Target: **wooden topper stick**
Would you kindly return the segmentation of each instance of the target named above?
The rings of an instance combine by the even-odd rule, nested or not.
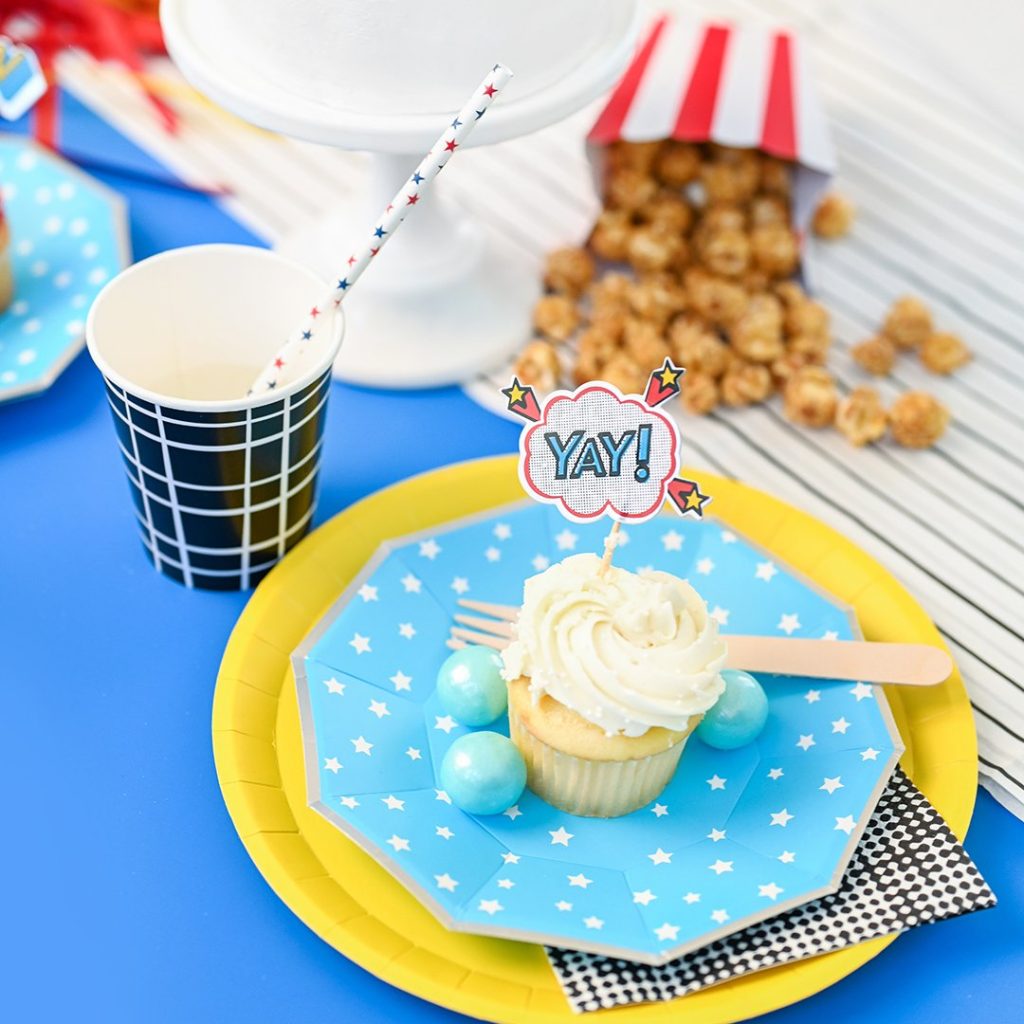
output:
[[[611,563],[613,552],[618,542],[618,535],[620,527],[620,522],[615,520],[611,529],[604,542],[604,551],[600,566],[598,570],[598,576],[603,577]]]

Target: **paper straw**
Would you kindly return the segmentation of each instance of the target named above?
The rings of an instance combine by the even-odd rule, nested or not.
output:
[[[319,304],[311,309],[302,325],[266,365],[249,390],[249,394],[273,391],[287,372],[287,367],[297,361],[310,346],[318,343],[318,318],[325,311],[339,306],[361,275],[395,232],[408,213],[422,197],[430,185],[471,132],[513,73],[501,64],[495,65],[381,214],[365,246],[351,255],[334,288]]]

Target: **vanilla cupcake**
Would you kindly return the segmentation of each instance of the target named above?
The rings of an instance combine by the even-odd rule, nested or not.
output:
[[[504,674],[509,686],[509,734],[527,762],[529,788],[556,807],[579,816],[612,817],[627,814],[656,798],[672,777],[688,736],[725,688],[719,675],[727,649],[699,594],[686,582],[664,572],[648,571],[635,574],[611,565],[601,574],[601,560],[594,554],[573,555],[526,581],[515,639],[503,653]]]

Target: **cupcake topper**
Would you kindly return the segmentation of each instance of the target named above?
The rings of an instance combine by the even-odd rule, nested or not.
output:
[[[6,36],[0,36],[0,118],[11,121],[16,120],[30,109],[46,90],[47,83],[35,53],[27,46],[16,44]]]
[[[528,421],[520,437],[519,476],[526,491],[539,501],[555,505],[567,519],[586,523],[606,514],[617,523],[641,523],[658,514],[667,499],[681,514],[702,517],[704,506],[710,499],[695,482],[677,476],[681,465],[679,430],[671,417],[655,408],[679,392],[683,370],[668,359],[651,373],[644,395],[623,395],[615,385],[602,381],[589,382],[571,391],[554,391],[540,404],[532,388],[516,379],[503,391],[510,411]],[[614,528],[606,550],[606,565],[616,539]]]

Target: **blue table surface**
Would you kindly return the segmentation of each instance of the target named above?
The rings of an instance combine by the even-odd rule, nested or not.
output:
[[[156,574],[143,557],[98,375],[84,353],[44,396],[0,407],[0,684],[4,696],[0,766],[6,815],[0,835],[0,876],[4,881],[0,1017],[13,1021],[395,1021],[455,1021],[458,1016],[394,989],[343,958],[306,929],[267,887],[237,839],[217,788],[210,741],[210,711],[218,660],[247,595],[190,592]],[[1001,900],[995,909],[911,932],[857,973],[811,999],[764,1018],[778,1024],[879,1019],[891,1023],[943,1020],[1020,1021],[1024,964],[1024,826],[982,791],[966,845]],[[402,395],[334,385],[329,418],[318,523],[383,485],[452,461],[514,451],[518,428],[483,411],[454,388]],[[204,197],[112,175],[100,176],[129,199],[136,258],[178,245],[212,241],[258,242]],[[84,108],[63,97],[62,139],[66,146],[145,169],[156,165]],[[366,420],[387,425],[374,439],[347,446],[342,440]]]

